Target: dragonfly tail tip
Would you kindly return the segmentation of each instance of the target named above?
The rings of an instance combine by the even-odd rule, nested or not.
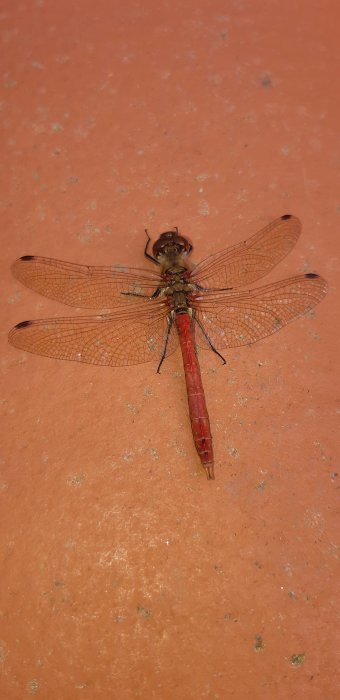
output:
[[[213,464],[206,464],[204,465],[206,472],[208,481],[209,480],[214,480],[215,478],[214,473],[214,469]]]

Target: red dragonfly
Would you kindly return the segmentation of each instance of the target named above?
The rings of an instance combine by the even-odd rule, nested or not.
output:
[[[225,364],[222,353],[229,348],[248,345],[274,333],[291,321],[311,310],[326,295],[327,285],[323,278],[314,273],[300,275],[254,289],[241,291],[236,289],[263,277],[290,252],[300,235],[301,227],[299,220],[291,215],[284,215],[272,222],[249,239],[210,256],[194,267],[187,260],[193,245],[177,229],[161,233],[149,253],[150,239],[149,233],[143,254],[158,267],[157,271],[117,266],[85,266],[37,256],[23,256],[13,264],[13,274],[23,284],[45,296],[71,306],[100,310],[99,315],[47,319],[21,322],[9,332],[9,342],[19,349],[55,358],[108,366],[123,366],[143,363],[157,359],[159,372],[164,359],[175,350],[179,342],[182,353],[187,388],[190,418],[195,445],[208,479],[214,479],[212,440],[196,347],[213,350]]]

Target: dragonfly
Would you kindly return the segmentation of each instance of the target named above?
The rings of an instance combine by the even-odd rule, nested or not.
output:
[[[30,255],[26,255],[13,262],[12,271],[16,279],[31,289],[49,298],[73,307],[98,310],[96,315],[55,318],[22,321],[9,332],[9,342],[18,349],[53,358],[113,367],[133,365],[154,361],[159,372],[163,361],[180,346],[182,354],[191,424],[195,447],[208,479],[214,479],[214,462],[211,430],[199,365],[199,349],[211,349],[225,365],[224,353],[230,348],[250,345],[278,331],[288,323],[313,309],[327,293],[327,282],[316,273],[301,274],[257,288],[238,289],[252,284],[266,275],[292,250],[302,232],[298,217],[287,214],[273,221],[247,240],[213,254],[194,266],[189,259],[193,247],[189,239],[182,235],[177,228],[161,233],[150,251],[151,241],[148,231],[143,255],[155,268],[142,269],[119,266],[90,266]]]

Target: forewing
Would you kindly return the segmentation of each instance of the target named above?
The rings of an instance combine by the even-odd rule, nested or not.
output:
[[[218,351],[253,343],[276,332],[291,321],[301,316],[315,307],[323,298],[327,291],[327,284],[323,278],[313,274],[294,276],[286,280],[248,291],[240,292],[226,292],[222,293],[208,292],[204,294],[204,299],[193,303],[197,320],[196,329],[196,343],[205,349],[209,347],[207,338],[202,331],[202,326],[213,345]]]
[[[210,256],[196,266],[191,275],[191,279],[202,287],[219,288],[231,288],[250,284],[268,274],[274,266],[288,254],[297,241],[301,231],[301,225],[299,219],[291,215],[286,215],[275,220],[258,232],[248,240],[237,244]]]
[[[47,297],[71,306],[98,309],[113,309],[129,298],[121,292],[151,296],[160,282],[160,276],[150,271],[141,269],[112,266],[89,266],[76,264],[38,256],[24,256],[15,261],[12,267],[12,271],[15,277],[27,287]]]
[[[119,366],[132,365],[153,361],[158,364],[163,352],[168,330],[167,307],[164,303],[158,301],[152,302],[140,300],[133,303],[122,312],[118,311],[98,316],[86,316],[25,321],[14,327],[9,334],[9,342],[14,346],[25,351],[58,359],[70,360],[97,365]],[[172,330],[167,348],[167,356],[177,348],[177,334]]]

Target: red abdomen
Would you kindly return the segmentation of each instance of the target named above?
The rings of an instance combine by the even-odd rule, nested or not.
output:
[[[176,324],[178,332],[182,354],[186,381],[190,418],[195,445],[201,461],[206,471],[208,479],[214,479],[213,451],[212,446],[212,439],[209,420],[201,377],[200,369],[196,352],[194,333],[194,323],[191,317],[186,313],[180,313],[176,315]]]

